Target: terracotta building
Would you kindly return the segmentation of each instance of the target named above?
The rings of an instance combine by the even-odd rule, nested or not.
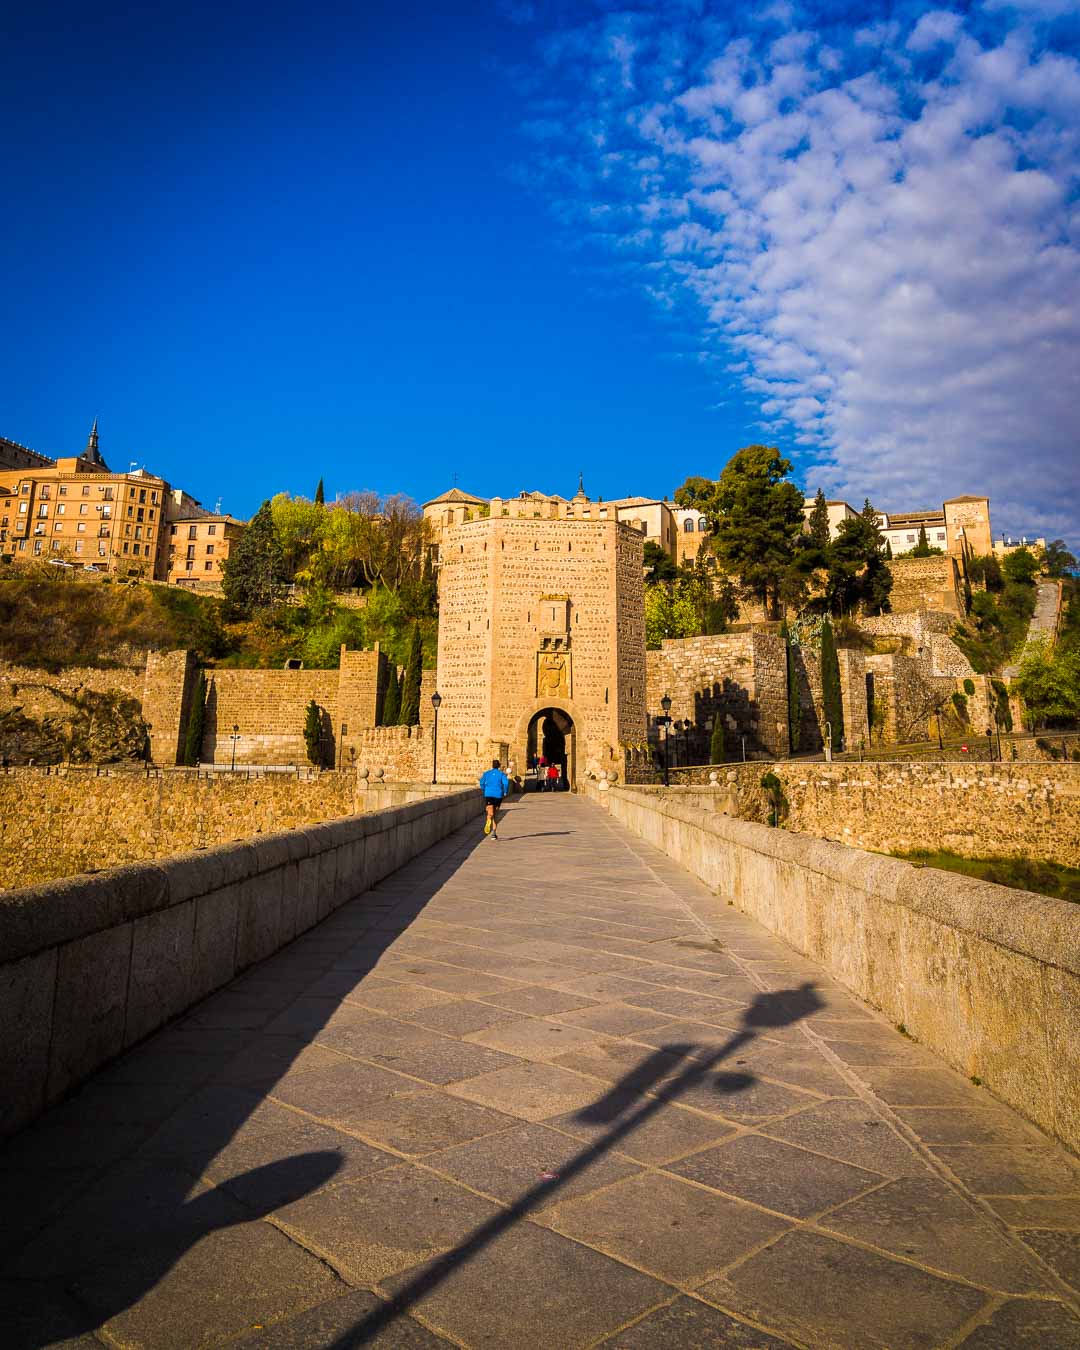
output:
[[[194,515],[189,511],[167,522],[165,546],[165,579],[172,584],[189,585],[196,589],[201,585],[219,586],[222,578],[222,564],[228,558],[231,548],[245,528],[245,523],[226,514],[205,513]]]
[[[153,577],[159,575],[159,552],[167,483],[141,469],[119,474],[111,471],[100,453],[96,419],[83,454],[53,460],[7,441],[0,448],[0,463],[21,462],[0,470],[0,553],[20,559],[47,558],[101,570]]]

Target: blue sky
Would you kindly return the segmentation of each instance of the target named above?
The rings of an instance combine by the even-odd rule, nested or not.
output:
[[[138,462],[241,515],[275,490],[405,490],[421,501],[454,481],[478,493],[573,489],[581,467],[592,494],[670,493],[688,473],[715,473],[739,444],[768,439],[794,458],[803,482],[895,510],[988,489],[996,527],[1076,537],[1080,258],[1080,12],[1062,0],[943,7],[528,4],[200,7],[91,10],[46,4],[8,19],[1,86],[6,195],[0,268],[8,349],[0,370],[0,433],[54,455],[80,447],[95,413],[112,463]]]

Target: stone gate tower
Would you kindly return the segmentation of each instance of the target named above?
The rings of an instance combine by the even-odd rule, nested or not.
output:
[[[442,700],[439,721],[439,778],[445,781],[473,779],[495,756],[524,772],[529,754],[544,752],[561,763],[570,784],[589,772],[623,767],[622,747],[645,741],[645,650],[642,533],[614,519],[600,519],[600,506],[592,502],[588,518],[509,517],[495,498],[490,516],[454,525],[440,537],[438,684]]]

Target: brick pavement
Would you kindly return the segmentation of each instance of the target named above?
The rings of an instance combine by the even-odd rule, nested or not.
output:
[[[631,1347],[1080,1347],[1080,1163],[863,1007],[817,969],[586,802],[563,796],[530,798],[509,808],[497,843],[470,829],[441,844],[119,1061],[1,1152],[4,1345],[320,1347],[324,1346]]]

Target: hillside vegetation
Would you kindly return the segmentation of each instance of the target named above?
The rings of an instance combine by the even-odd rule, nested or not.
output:
[[[0,579],[0,661],[58,672],[73,667],[141,667],[148,652],[190,647],[203,664],[245,667],[280,667],[288,658],[300,658],[308,668],[337,668],[342,643],[353,649],[380,643],[392,661],[405,665],[414,621],[419,618],[426,664],[434,664],[437,624],[432,614],[418,615],[398,595],[383,588],[371,590],[364,610],[341,607],[327,591],[310,592],[301,606],[277,603],[239,617],[224,601],[157,584],[123,585],[30,575]]]

